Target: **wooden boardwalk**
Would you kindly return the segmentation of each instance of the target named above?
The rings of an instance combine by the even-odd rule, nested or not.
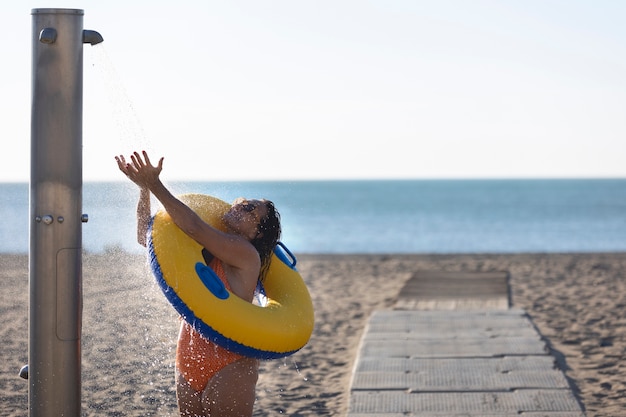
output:
[[[467,417],[471,416],[494,417],[524,416],[541,417],[585,417],[584,413],[562,371],[558,369],[544,342],[524,310],[510,308],[508,273],[477,274],[430,272],[419,272],[409,281],[401,292],[394,310],[375,311],[370,318],[364,333],[352,377],[348,417],[394,417],[407,416],[430,417]]]

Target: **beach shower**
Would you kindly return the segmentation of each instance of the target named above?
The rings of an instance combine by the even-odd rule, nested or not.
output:
[[[99,33],[83,29],[83,9],[33,9],[31,13],[33,26],[31,134],[29,287],[29,362],[27,371],[20,373],[29,380],[29,416],[81,416],[81,348],[82,312],[82,225],[88,219],[82,212],[82,127],[83,43],[94,45],[103,41]]]

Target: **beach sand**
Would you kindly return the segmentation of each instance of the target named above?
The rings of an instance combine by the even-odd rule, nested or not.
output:
[[[341,416],[346,414],[351,372],[363,328],[372,310],[390,308],[404,283],[418,270],[479,271],[510,271],[513,305],[527,311],[562,363],[590,417],[625,415],[626,404],[626,253],[611,254],[419,255],[300,255],[298,266],[310,290],[316,310],[316,326],[309,344],[291,357],[262,363],[254,416]],[[111,250],[104,254],[86,254],[83,258],[84,305],[82,343],[82,409],[85,416],[176,416],[173,363],[179,319],[155,284],[144,257]],[[27,382],[16,375],[28,357],[28,259],[26,255],[0,255],[0,299],[2,354],[0,365],[0,416],[28,416]]]

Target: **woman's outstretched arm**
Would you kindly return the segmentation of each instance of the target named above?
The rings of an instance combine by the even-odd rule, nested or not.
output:
[[[257,251],[249,242],[242,237],[222,232],[205,223],[196,213],[178,199],[164,186],[159,177],[163,164],[163,158],[161,158],[156,166],[152,165],[145,150],[142,157],[137,151],[131,157],[132,163],[127,163],[123,156],[116,157],[119,168],[124,173],[135,183],[142,188],[148,189],[161,203],[176,225],[189,236],[220,259],[234,267],[249,270],[260,269],[260,259]]]

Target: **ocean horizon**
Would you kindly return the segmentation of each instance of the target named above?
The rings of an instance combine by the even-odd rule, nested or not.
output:
[[[343,180],[321,181],[175,182],[167,184],[175,194],[194,193],[210,194],[229,202],[240,196],[273,200],[281,214],[283,231],[282,240],[293,253],[357,254],[386,253],[392,254],[415,253],[449,254],[456,253],[619,252],[626,251],[626,179],[508,179],[504,180]],[[89,216],[89,221],[83,225],[83,250],[94,253],[119,249],[138,254],[144,250],[135,241],[135,208],[138,190],[135,185],[125,182],[85,182],[83,186],[83,212]],[[0,226],[0,253],[29,253],[29,183],[0,183],[0,207],[5,221]]]

